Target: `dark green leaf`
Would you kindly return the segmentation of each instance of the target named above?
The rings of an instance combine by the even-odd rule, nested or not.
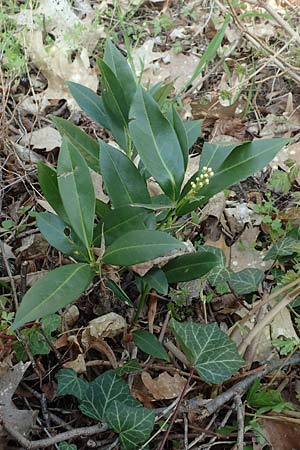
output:
[[[132,333],[134,342],[137,347],[145,353],[157,358],[167,361],[169,361],[169,357],[166,351],[163,346],[156,337],[151,333],[145,330],[137,330]]]
[[[60,369],[56,375],[57,385],[57,395],[62,396],[67,395],[71,395],[75,397],[79,400],[83,399],[88,388],[90,384],[83,378],[78,376],[76,372],[72,369]]]
[[[150,196],[147,189],[146,183],[133,163],[125,154],[113,147],[101,141],[100,142],[100,164],[102,168],[102,174],[106,190],[107,191],[113,206],[115,207],[137,203],[151,203]]]
[[[42,278],[36,282],[23,298],[15,318],[12,328],[13,330],[28,322],[36,320],[56,312],[65,306],[78,298],[81,293],[85,290],[93,278],[94,272],[90,265],[81,263],[79,264],[73,264],[60,267],[48,273]]]
[[[121,378],[112,369],[99,376],[89,384],[87,390],[85,391],[84,396],[80,403],[80,410],[87,416],[100,421],[105,419],[107,419],[106,414],[113,401],[119,401],[126,407],[139,407],[140,405],[137,401],[131,394],[127,383]]]
[[[69,219],[68,221],[88,250],[93,237],[93,232],[95,208],[95,196],[94,189],[89,169],[84,159],[73,144],[64,137],[58,160],[58,185],[64,207]]]
[[[104,263],[123,266],[128,266],[148,261],[163,255],[172,250],[185,247],[184,243],[177,240],[166,233],[162,232],[149,230],[141,231],[138,230],[129,232],[115,241],[114,243],[107,248],[103,258]]]
[[[103,220],[104,224],[104,232],[106,245],[110,245],[114,240],[120,237],[129,231],[138,230],[147,230],[146,219],[151,213],[145,209],[136,207],[132,207],[125,205],[112,210],[105,216]]]
[[[296,250],[299,245],[297,241],[296,240],[292,238],[287,236],[274,244],[273,245],[268,252],[264,259],[266,260],[270,260],[274,259],[274,260],[280,256],[288,256],[293,254]]]
[[[201,132],[202,120],[190,120],[192,121],[187,121],[183,122],[183,125],[185,129],[187,135],[188,143],[188,148],[190,149],[194,144],[197,140],[201,134]]]
[[[119,299],[128,306],[130,307],[134,307],[134,306],[131,300],[121,287],[116,284],[113,280],[108,279],[105,283],[108,288],[115,294],[118,299]]]
[[[142,407],[138,408],[134,407],[129,407],[118,401],[113,401],[107,411],[106,417],[109,425],[117,434],[118,432],[122,450],[134,450],[140,448],[143,443],[147,441],[150,436],[153,429],[155,416],[154,411]]]
[[[96,94],[93,90],[82,85],[68,81],[67,84],[69,88],[72,95],[81,109],[94,121],[101,126],[109,130],[110,130],[110,125],[107,112],[105,109],[102,98]]]
[[[240,143],[235,143],[227,145],[218,144],[210,143],[205,142],[202,149],[200,162],[199,167],[199,172],[201,172],[204,166],[211,168],[216,174],[219,168],[226,159],[231,153]]]
[[[88,261],[88,256],[85,249],[80,242],[74,235],[73,230],[64,222],[56,215],[48,212],[38,213],[37,220],[37,225],[42,234],[49,243],[51,245],[63,253],[71,256],[78,260]]]
[[[162,295],[167,295],[168,291],[168,281],[165,274],[162,270],[157,268],[153,268],[144,276],[141,279],[144,285],[147,285],[148,289],[151,290],[153,289],[158,293]]]
[[[170,322],[170,326],[180,344],[182,349],[192,366],[195,368],[202,379],[209,383],[221,383],[231,377],[242,366],[243,362],[237,350],[235,343],[229,339],[227,335],[218,327],[217,323],[205,324],[191,323],[180,323],[172,319]]]
[[[106,110],[109,114],[110,122],[110,129],[114,137],[120,146],[125,150],[127,149],[127,134],[128,120],[129,106],[126,100],[125,94],[120,83],[108,65],[103,61],[99,59],[98,64],[101,73],[102,91],[102,98]],[[104,173],[104,168],[102,172]]]
[[[232,288],[237,295],[243,295],[251,293],[257,290],[258,286],[263,279],[264,275],[262,271],[258,269],[254,268],[248,268],[250,269],[245,269],[239,272],[233,273],[231,274],[229,282]]]
[[[238,182],[263,169],[276,155],[283,146],[288,143],[288,139],[276,138],[272,139],[264,139],[242,144],[234,149],[221,165],[215,175],[211,180],[209,185],[201,190],[201,194],[205,197],[201,200],[201,204],[205,203],[210,198],[217,193],[220,192]]]
[[[169,95],[174,88],[174,81],[164,84],[163,82],[159,82],[152,86],[150,90],[150,93],[159,106],[162,108]]]
[[[229,281],[232,274],[232,270],[223,266],[215,266],[209,274],[207,279],[211,286],[215,287],[219,284],[225,283]]]
[[[174,105],[172,105],[169,111],[168,118],[175,131],[176,134],[181,147],[182,152],[184,161],[184,168],[186,169],[188,161],[189,149],[189,147],[187,135],[184,125]]]
[[[133,101],[130,111],[130,120],[129,127],[133,142],[141,158],[145,167],[157,181],[165,192],[172,200],[176,200],[180,194],[180,190],[184,175],[184,161],[179,141],[174,130],[162,113],[151,95],[141,88],[138,88]]]
[[[66,120],[55,116],[51,116],[51,118],[55,124],[58,130],[62,136],[66,136],[78,150],[82,155],[85,159],[89,167],[95,171],[99,173],[99,147],[97,141],[81,130],[79,126],[74,125],[70,120]]]
[[[109,206],[107,204],[100,200],[96,198],[95,212],[98,218],[104,218],[111,210]]]
[[[136,91],[136,82],[130,67],[126,59],[118,49],[114,45],[110,40],[107,39],[105,49],[104,56],[103,60],[111,69],[118,80],[122,88],[124,93],[126,93],[126,101],[129,109],[131,103],[134,95]]]
[[[58,446],[59,450],[77,450],[77,446],[74,444],[69,444],[65,441],[63,441],[58,444]]]
[[[132,373],[140,372],[144,369],[142,367],[136,359],[132,359],[127,362],[122,366],[115,370],[117,374],[121,377],[127,374]]]
[[[185,255],[180,256],[170,261],[163,269],[165,273],[169,283],[190,281],[191,280],[200,278],[214,268],[217,262],[217,258],[211,253],[200,252],[202,253],[193,253]]]
[[[38,176],[40,185],[44,195],[46,199],[51,206],[57,213],[60,217],[60,218],[66,222],[68,221],[68,218],[62,202],[58,187],[57,176],[56,170],[45,164],[41,162],[38,162]]]

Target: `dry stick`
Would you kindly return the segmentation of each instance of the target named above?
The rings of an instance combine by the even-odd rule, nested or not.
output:
[[[237,411],[238,434],[237,439],[237,450],[243,450],[244,448],[244,413],[242,400],[240,394],[236,394],[235,398],[235,402]]]
[[[168,437],[173,426],[176,418],[179,411],[179,408],[188,389],[194,370],[195,369],[192,369],[183,389],[177,403],[169,426],[167,431],[166,432],[158,449],[159,450],[163,450],[166,442],[167,442]]]
[[[4,263],[9,279],[11,285],[12,291],[15,307],[16,311],[18,308],[18,298],[17,294],[16,287],[11,271],[5,252],[3,243],[0,239],[0,247]],[[29,359],[35,372],[39,379],[41,378],[41,375],[37,368],[37,366],[28,344],[19,330],[16,330],[15,333],[19,342],[20,342],[26,352]]]
[[[300,280],[298,279],[297,279],[282,287],[282,288],[275,292],[267,296],[267,295],[263,297],[260,301],[256,302],[256,303],[249,313],[241,319],[238,323],[238,325],[240,325],[244,324],[251,319],[251,318],[262,306],[266,305],[277,298],[280,295],[284,294],[289,290],[296,286],[300,286]],[[235,336],[235,332],[238,328],[238,326],[236,326],[232,331],[230,335],[231,339]]]
[[[234,398],[238,394],[242,395],[251,385],[255,380],[264,376],[270,373],[279,368],[282,368],[290,365],[292,366],[300,363],[300,352],[290,358],[286,358],[283,362],[282,360],[269,363],[262,370],[252,374],[250,376],[239,382],[215,398],[207,402],[197,398],[195,398],[185,401],[182,406],[183,410],[192,410],[202,408],[202,412],[201,410],[200,413],[203,418],[215,413],[216,411],[226,403]]]
[[[264,8],[283,29],[294,39],[300,44],[300,37],[298,33],[290,26],[288,22],[286,22],[270,4],[264,0],[263,1],[259,0],[246,0],[246,2],[252,5],[257,6],[261,8]]]
[[[243,356],[247,348],[251,343],[256,336],[262,331],[264,327],[270,323],[280,311],[291,303],[296,297],[299,293],[300,288],[296,288],[296,289],[286,296],[269,311],[262,320],[260,320],[248,334],[239,346],[238,349],[241,355]]]
[[[270,48],[262,41],[253,35],[247,30],[243,27],[238,18],[236,13],[229,0],[226,1],[229,5],[234,19],[237,27],[240,31],[242,33],[247,36],[248,39],[255,47],[259,49],[263,48],[266,52],[272,55],[272,60],[280,69],[288,74],[292,79],[298,83],[300,83],[300,77],[293,70],[300,70],[299,68],[292,66],[281,58],[277,57],[275,52]]]
[[[52,437],[41,439],[35,441],[31,441],[26,438],[20,433],[9,423],[3,422],[3,425],[6,431],[21,445],[27,450],[31,450],[48,447],[60,442],[74,438],[82,436],[90,436],[106,431],[108,428],[106,424],[99,424],[88,427],[79,428],[64,432]]]

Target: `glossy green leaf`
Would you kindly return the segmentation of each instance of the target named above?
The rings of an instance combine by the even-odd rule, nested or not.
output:
[[[141,445],[149,439],[154,426],[155,415],[154,411],[142,407],[138,408],[125,405],[119,401],[113,401],[107,411],[106,418],[110,427],[117,433],[118,432],[122,450],[133,450],[141,448]]]
[[[94,91],[87,87],[80,84],[68,81],[67,84],[69,88],[72,95],[81,109],[94,121],[101,126],[109,130],[110,130],[110,124],[107,112],[104,105],[101,97],[97,95]]]
[[[117,149],[101,141],[100,142],[100,164],[102,168],[102,174],[105,187],[112,203],[115,208],[120,206],[138,203],[152,203],[148,192],[146,183],[133,163],[126,155]]]
[[[162,113],[158,105],[151,96],[143,88],[138,88],[133,100],[129,115],[130,119],[129,127],[132,139],[136,149],[145,167],[160,185],[164,191],[172,200],[176,200],[180,193],[181,186],[184,176],[184,161],[179,141],[173,128],[169,122]]]
[[[58,185],[64,207],[69,219],[68,221],[88,250],[93,237],[93,232],[95,208],[95,196],[94,189],[89,169],[84,159],[76,148],[71,142],[64,137],[59,156],[57,169],[58,179]]]
[[[126,59],[119,50],[115,47],[109,38],[106,42],[104,56],[103,60],[111,69],[118,80],[122,88],[124,93],[126,93],[126,100],[128,107],[128,111],[134,95],[136,91],[136,82],[134,76],[128,63]]]
[[[51,120],[52,119],[61,135],[67,137],[82,155],[85,159],[89,167],[95,171],[99,173],[99,147],[97,141],[81,130],[79,126],[74,125],[70,120],[66,120],[55,116],[51,116]]]
[[[42,278],[37,281],[25,295],[16,314],[12,329],[15,329],[28,322],[36,320],[56,312],[78,298],[87,287],[94,277],[94,270],[87,264],[82,263],[78,264],[73,264],[60,267],[48,273]]]
[[[227,17],[224,22],[222,27],[218,31],[209,44],[200,59],[194,71],[192,76],[182,89],[183,92],[200,74],[202,70],[203,70],[207,63],[213,60],[218,50],[221,46],[222,41],[224,37],[227,26],[229,22],[229,18]]]
[[[232,273],[229,281],[230,285],[237,295],[243,295],[251,293],[257,290],[258,286],[261,282],[263,280],[264,274],[261,270],[254,268],[249,268],[238,272]]]
[[[63,221],[68,222],[68,218],[65,210],[63,204],[59,191],[57,179],[57,174],[56,170],[45,164],[39,161],[38,164],[38,176],[40,185],[45,198],[53,209],[54,209]]]
[[[116,296],[119,300],[120,300],[125,304],[130,307],[134,307],[134,306],[131,300],[121,287],[111,279],[107,279],[105,283],[106,287],[110,289]]]
[[[170,261],[163,269],[166,275],[167,279],[169,283],[180,282],[184,282],[200,278],[211,270],[216,266],[217,262],[216,256],[211,253],[207,252],[208,253],[203,252],[199,253],[193,253],[180,256]]]
[[[202,149],[200,162],[199,167],[199,172],[201,172],[204,166],[211,168],[216,174],[219,168],[226,159],[231,153],[240,143],[235,143],[227,145],[217,144],[205,142]]]
[[[202,120],[191,120],[189,121],[184,121],[183,124],[184,127],[187,135],[188,143],[188,148],[190,149],[201,135],[201,132]]]
[[[79,400],[83,399],[88,388],[89,384],[84,378],[78,376],[76,372],[72,369],[62,369],[57,372],[55,377],[57,381],[57,395],[60,396],[71,395],[75,397]]]
[[[112,210],[105,216],[103,220],[104,224],[104,233],[106,245],[110,245],[112,242],[126,233],[133,230],[147,230],[146,219],[151,213],[145,209],[136,207],[132,207],[125,205]]]
[[[189,145],[186,130],[180,116],[179,115],[174,105],[172,105],[169,111],[168,118],[175,131],[176,134],[181,147],[182,152],[184,161],[184,168],[186,169],[188,161],[189,149]]]
[[[296,240],[288,236],[273,244],[272,246],[268,252],[264,259],[266,260],[270,260],[275,259],[281,256],[287,256],[291,255],[296,252],[295,251],[299,249],[299,241]]]
[[[168,97],[171,93],[174,88],[174,81],[164,84],[163,82],[159,82],[152,86],[150,90],[150,93],[154,99],[158,104],[161,107],[163,107]]]
[[[201,194],[205,198],[199,203],[203,204],[214,195],[233,185],[255,173],[263,169],[276,155],[282,147],[288,143],[289,139],[276,138],[272,139],[264,139],[242,144],[234,149],[225,160],[219,168],[215,176],[211,178],[209,185],[201,190]]]
[[[137,330],[132,333],[133,335],[133,340],[136,346],[145,353],[157,358],[167,361],[170,361],[169,357],[165,349],[156,337],[151,333],[145,330]]]
[[[107,204],[100,200],[96,198],[95,212],[98,218],[101,219],[107,215],[111,210],[111,209]]]
[[[103,60],[99,60],[98,65],[101,73],[102,97],[105,108],[109,115],[110,121],[110,129],[114,137],[120,146],[125,150],[127,149],[127,136],[128,120],[129,106],[126,99],[125,93],[120,83],[108,65]]]
[[[124,266],[128,266],[148,261],[163,255],[172,250],[180,248],[185,248],[185,244],[164,232],[148,230],[142,231],[138,230],[136,231],[130,231],[115,241],[107,248],[103,258],[103,263]]]
[[[78,450],[77,446],[74,444],[70,444],[65,441],[63,441],[58,444],[58,446],[59,450]]]
[[[157,268],[153,268],[145,275],[141,278],[140,279],[143,284],[146,285],[149,290],[153,289],[158,293],[162,295],[167,295],[169,286],[168,285],[168,281],[165,274],[162,270]]]
[[[219,327],[217,323],[205,324],[200,324],[191,322],[187,323],[180,323],[171,318],[170,326],[188,360],[197,371],[200,377],[205,381],[209,383],[221,383],[230,378],[233,374],[237,372],[242,365],[243,361],[239,354],[235,343],[229,339],[227,335]]]
[[[64,222],[56,215],[48,212],[38,213],[37,220],[37,225],[39,229],[44,237],[49,243],[51,245],[63,253],[69,255],[73,257],[79,261],[88,261],[88,256],[86,251],[83,247],[79,240],[75,238],[73,230]]]
[[[110,370],[97,377],[94,381],[90,382],[82,400],[81,401],[79,406],[81,411],[87,416],[100,421],[102,420],[106,420],[107,416],[107,411],[110,407],[113,401],[119,401],[126,407],[140,407],[140,405],[136,399],[131,395],[128,385],[122,378],[118,376],[114,370]]]

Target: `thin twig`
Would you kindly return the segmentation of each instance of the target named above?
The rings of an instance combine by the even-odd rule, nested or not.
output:
[[[237,412],[238,434],[237,439],[237,450],[243,450],[244,448],[244,412],[242,400],[240,394],[236,394],[235,399],[236,408]]]
[[[106,431],[108,428],[106,424],[99,424],[88,427],[77,428],[72,430],[61,433],[55,436],[49,438],[41,439],[35,441],[31,441],[26,438],[18,431],[8,422],[3,422],[3,426],[8,433],[21,445],[27,450],[32,450],[52,446],[60,442],[82,436],[91,436]]]
[[[182,391],[177,404],[175,408],[174,413],[169,426],[166,432],[158,449],[159,450],[163,450],[166,442],[167,442],[168,437],[173,426],[176,418],[179,411],[180,406],[187,391],[191,380],[194,369],[192,369],[189,377]]]

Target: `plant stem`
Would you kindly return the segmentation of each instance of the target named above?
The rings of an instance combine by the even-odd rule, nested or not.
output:
[[[141,294],[135,315],[133,320],[133,324],[135,324],[136,323],[143,308],[145,304],[146,299],[149,292],[147,289],[144,289],[142,293]]]

